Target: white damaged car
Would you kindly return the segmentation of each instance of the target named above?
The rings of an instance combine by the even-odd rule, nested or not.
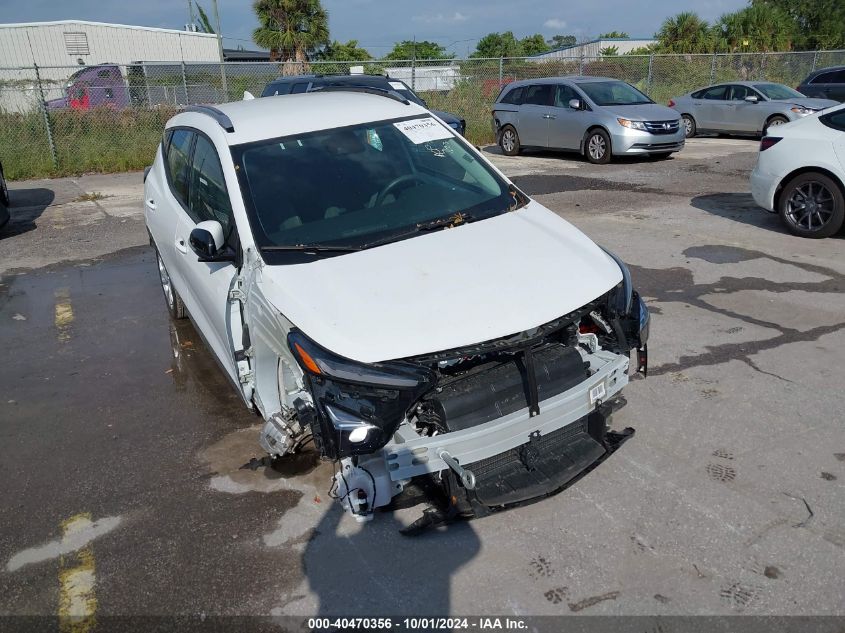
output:
[[[154,163],[145,176],[145,215],[169,311],[174,318],[189,316],[247,404],[266,420],[259,441],[271,457],[284,459],[312,436],[322,456],[338,464],[332,490],[348,512],[362,520],[423,490],[434,506],[415,528],[484,513],[554,493],[609,453],[626,435],[609,432],[610,413],[621,404],[633,350],[638,371],[646,372],[649,316],[624,264],[551,211],[523,194],[473,147],[425,109],[390,91],[348,87],[220,105],[192,107],[170,119]]]

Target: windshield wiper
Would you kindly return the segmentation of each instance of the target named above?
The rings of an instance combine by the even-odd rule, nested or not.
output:
[[[262,251],[284,251],[307,252],[353,252],[362,250],[362,247],[352,246],[311,245],[300,244],[298,245],[272,245],[260,247]]]
[[[406,238],[421,232],[426,232],[448,227],[451,228],[474,221],[476,218],[469,214],[464,212],[459,212],[449,216],[422,223],[418,223],[408,230],[387,236],[383,238],[364,244],[361,248],[370,248]]]

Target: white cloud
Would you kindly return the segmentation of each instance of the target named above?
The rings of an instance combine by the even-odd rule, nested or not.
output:
[[[557,18],[550,18],[545,21],[543,25],[545,28],[552,29],[562,29],[566,28],[567,24],[565,21]]]
[[[433,23],[457,23],[466,21],[469,17],[457,11],[451,15],[446,15],[439,13],[435,15],[429,15],[415,16],[411,19],[418,22]]]

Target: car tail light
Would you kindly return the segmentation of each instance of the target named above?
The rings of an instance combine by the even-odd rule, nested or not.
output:
[[[670,99],[668,102],[668,107],[674,107],[676,104],[674,100]]]
[[[766,150],[770,148],[783,139],[780,137],[773,137],[767,136],[762,138],[759,151],[761,152]]]

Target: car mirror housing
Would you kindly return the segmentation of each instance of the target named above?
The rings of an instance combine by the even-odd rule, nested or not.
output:
[[[233,261],[233,252],[225,247],[223,236],[223,230],[221,224],[217,221],[204,221],[197,224],[190,234],[189,241],[191,248],[198,257],[199,261],[206,262]]]
[[[583,108],[583,104],[581,100],[579,99],[571,99],[568,103],[569,107],[576,110],[582,110]]]
[[[759,102],[759,98],[757,96],[753,95],[749,95],[745,97],[745,101],[751,103],[757,103]]]

